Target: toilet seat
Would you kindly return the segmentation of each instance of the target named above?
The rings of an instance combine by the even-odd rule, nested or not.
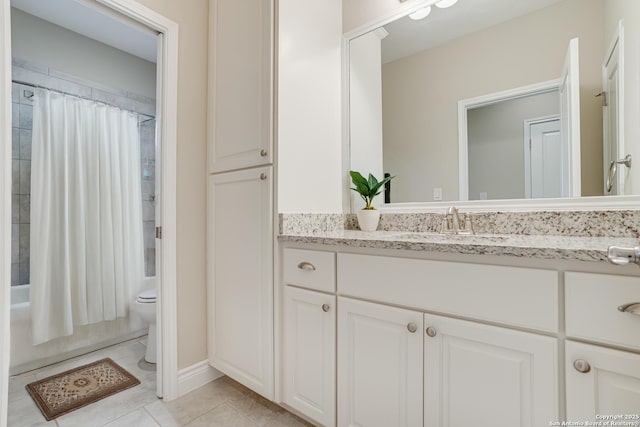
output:
[[[143,304],[148,303],[156,303],[156,299],[157,295],[156,289],[150,289],[139,294],[136,301]]]

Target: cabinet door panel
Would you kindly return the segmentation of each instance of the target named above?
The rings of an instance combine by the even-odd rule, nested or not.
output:
[[[596,415],[602,415],[630,414],[640,415],[640,355],[623,351],[609,349],[591,345],[567,341],[566,346],[566,382],[567,404],[567,420],[586,421],[584,420],[597,421]],[[575,360],[582,360],[589,364],[589,371],[585,373],[579,372],[574,366]]]
[[[344,298],[338,298],[338,425],[342,427],[350,426],[383,427],[407,427],[422,426],[422,360],[423,352],[422,323],[422,313]],[[414,333],[407,330],[410,324],[415,327]]]
[[[209,361],[211,365],[260,394],[270,398],[273,394],[273,281],[271,175],[271,167],[214,175],[209,178],[209,202],[208,223],[209,227],[208,264]]]
[[[273,10],[272,0],[211,0],[210,5],[210,95],[209,172],[213,173],[272,163],[272,86],[273,74],[272,70]]]
[[[556,340],[552,338],[459,320],[425,314],[425,328],[434,335],[425,337],[425,393],[424,418],[426,427],[460,427],[472,425],[488,425],[500,427],[547,425],[558,417],[557,350]]]
[[[284,380],[284,403],[297,410],[303,414],[327,427],[335,425],[335,331],[336,325],[335,296],[286,286],[284,292],[285,299],[283,376]]]

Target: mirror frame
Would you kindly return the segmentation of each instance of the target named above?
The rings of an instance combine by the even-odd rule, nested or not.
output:
[[[448,207],[454,205],[470,212],[519,211],[590,211],[613,210],[638,210],[640,206],[640,195],[588,196],[545,199],[519,199],[448,201],[426,202],[381,203],[377,208],[383,213],[442,212]],[[399,6],[394,12],[367,23],[351,31],[343,33],[342,40],[342,112],[343,202],[343,212],[355,213],[356,209],[352,204],[350,178],[349,174],[351,162],[350,139],[350,108],[349,85],[350,41],[389,23],[402,18],[423,7],[434,5],[438,0],[417,0],[406,5]],[[407,0],[400,0],[401,3]]]

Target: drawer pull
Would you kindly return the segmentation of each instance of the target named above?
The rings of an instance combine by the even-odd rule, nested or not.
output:
[[[574,361],[573,365],[576,370],[581,373],[586,373],[590,372],[591,368],[590,364],[586,361],[582,359],[578,359]]]
[[[437,331],[436,329],[432,327],[428,327],[426,330],[426,334],[430,337],[435,337],[437,335]]]
[[[299,269],[307,271],[314,271],[316,270],[315,266],[311,263],[307,262],[302,262],[297,265],[297,266]]]
[[[618,307],[619,312],[628,313],[640,316],[640,302],[634,302],[636,303],[631,303],[622,305]]]
[[[417,325],[414,323],[412,322],[407,325],[408,332],[415,333],[417,330]]]
[[[328,312],[330,310],[330,306],[328,304],[324,304],[322,305],[322,309],[324,312]]]
[[[268,152],[264,149],[263,148],[260,152],[260,156],[262,157],[266,157],[268,154]]]

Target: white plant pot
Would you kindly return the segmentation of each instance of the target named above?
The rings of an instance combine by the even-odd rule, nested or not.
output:
[[[366,231],[370,232],[372,231],[376,231],[380,218],[380,210],[363,210],[356,211],[359,227],[362,231]]]

